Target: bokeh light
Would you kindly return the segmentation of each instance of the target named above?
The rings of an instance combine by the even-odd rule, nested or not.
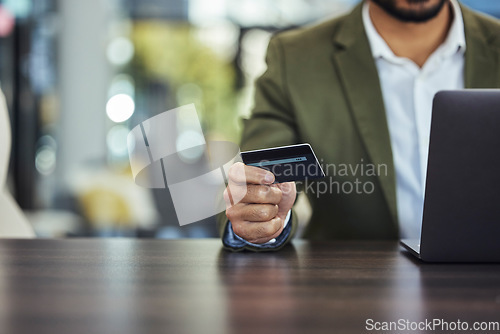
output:
[[[117,37],[112,40],[109,44],[107,50],[107,55],[109,62],[114,65],[121,66],[127,64],[133,58],[134,52],[134,47],[132,42],[128,38],[122,37]]]
[[[13,15],[4,7],[0,5],[0,37],[5,37],[9,35],[10,35],[13,30],[15,23],[15,19]]]
[[[192,130],[185,130],[180,133],[177,138],[176,143],[176,149],[180,158],[184,161],[190,163],[194,162],[201,158],[204,152],[205,146],[205,140],[202,134],[196,131]]]
[[[47,145],[43,145],[45,146],[40,147],[36,153],[35,162],[35,166],[38,172],[43,175],[49,175],[55,170],[56,162],[56,152],[54,147]]]
[[[128,154],[127,141],[127,136],[129,132],[128,126],[120,125],[114,125],[109,131],[106,138],[107,146],[111,154],[118,157],[125,156]]]
[[[129,119],[133,114],[135,110],[135,104],[133,98],[126,94],[118,94],[111,97],[108,101],[106,107],[106,111],[107,115],[113,122],[120,123],[125,121]]]

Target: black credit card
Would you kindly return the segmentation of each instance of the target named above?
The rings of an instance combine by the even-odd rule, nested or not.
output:
[[[241,152],[241,158],[246,165],[258,167],[271,171],[275,176],[275,183],[316,179],[324,177],[325,175],[310,145],[306,143],[302,144],[286,146]]]

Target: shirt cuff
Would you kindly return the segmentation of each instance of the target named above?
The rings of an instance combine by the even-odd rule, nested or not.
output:
[[[288,238],[291,232],[291,228],[292,224],[288,222],[291,220],[291,209],[287,215],[285,219],[284,228],[281,234],[277,237],[263,244],[257,244],[249,242],[234,233],[233,231],[231,222],[229,221],[226,227],[223,238],[223,242],[225,246],[238,249],[242,248],[246,246],[251,246],[255,248],[266,249],[271,249],[281,247]]]

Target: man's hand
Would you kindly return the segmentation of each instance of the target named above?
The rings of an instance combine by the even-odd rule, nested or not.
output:
[[[251,166],[247,166],[242,163],[236,163],[229,169],[228,176],[228,185],[224,193],[224,197],[226,204],[226,213],[227,217],[231,222],[234,233],[244,239],[252,243],[265,243],[278,236],[282,233],[284,227],[285,219],[295,200],[296,196],[296,188],[294,182],[290,182],[278,184],[272,184],[274,181],[274,175],[270,172],[260,168]],[[232,199],[242,199],[235,204]]]

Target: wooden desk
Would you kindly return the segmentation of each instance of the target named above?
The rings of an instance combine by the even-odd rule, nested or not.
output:
[[[365,328],[368,317],[377,321],[397,321],[401,318],[416,321],[436,318],[451,321],[500,321],[500,265],[432,265],[419,263],[401,250],[397,243],[376,242],[359,242],[311,243],[299,241],[277,253],[230,253],[223,251],[219,240],[186,240],[174,241],[118,239],[114,240],[0,240],[0,333],[10,334],[23,333],[35,334],[50,333],[267,333],[274,329],[273,333],[368,333]]]

